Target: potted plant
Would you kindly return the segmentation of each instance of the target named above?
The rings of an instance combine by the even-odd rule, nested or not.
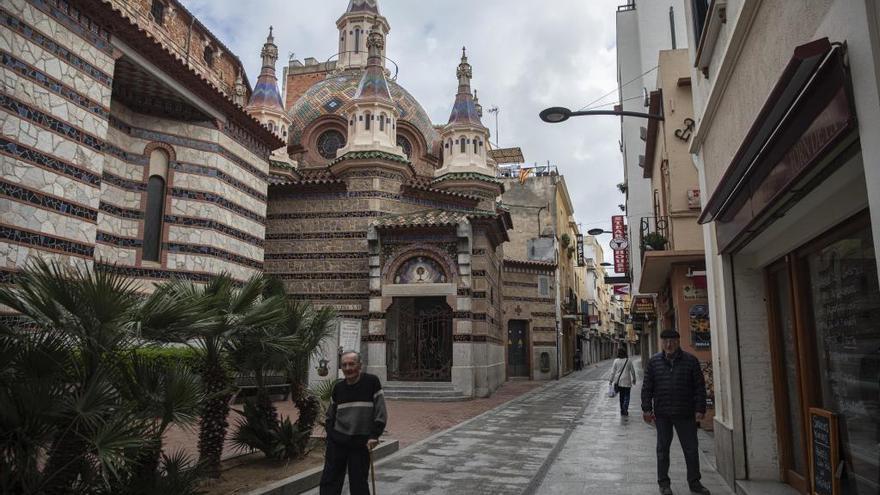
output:
[[[666,237],[661,234],[657,232],[652,232],[645,235],[642,240],[643,248],[649,250],[662,250],[666,249],[667,241]]]

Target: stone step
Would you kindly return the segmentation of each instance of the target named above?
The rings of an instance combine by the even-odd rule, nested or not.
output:
[[[454,390],[454,385],[450,382],[410,382],[388,381],[383,384],[383,388],[387,390],[409,390],[413,389],[422,390]]]

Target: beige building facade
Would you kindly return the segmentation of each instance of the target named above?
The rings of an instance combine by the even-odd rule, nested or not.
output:
[[[878,356],[880,296],[875,246],[880,242],[880,142],[875,137],[880,129],[880,64],[880,15],[875,1],[731,1],[687,2],[695,128],[688,144],[699,172],[710,307],[715,394],[715,447],[718,471],[741,493],[767,493],[784,488],[794,493],[812,493],[816,489],[850,494],[877,493],[880,488],[880,392],[880,360]],[[818,414],[833,417],[839,457],[832,459],[835,475],[823,477],[811,461],[817,448],[812,431]]]

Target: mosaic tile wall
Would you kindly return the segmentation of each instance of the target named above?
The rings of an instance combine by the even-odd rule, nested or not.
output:
[[[107,34],[71,5],[63,9],[51,0],[8,0],[0,6],[0,79],[6,90],[0,95],[0,140],[0,276],[9,281],[34,256],[118,271],[134,277],[161,281],[175,275],[199,281],[224,270],[242,280],[262,270],[268,173],[268,152],[240,129],[158,118],[134,113],[111,99],[115,63]],[[176,155],[169,165],[160,263],[141,262],[148,157],[145,151],[149,143],[165,143]]]

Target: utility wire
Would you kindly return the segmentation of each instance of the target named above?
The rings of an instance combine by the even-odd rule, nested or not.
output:
[[[628,85],[658,68],[658,66],[654,66],[654,67],[628,81],[622,85],[618,88],[616,88],[602,96],[594,100],[586,105],[577,111],[582,111],[588,107],[602,100],[608,96]]]
[[[632,97],[622,100],[618,102],[612,102],[600,104],[584,108],[583,110],[590,110],[600,108],[605,106],[614,105],[625,102],[633,100],[642,99],[643,95]]]

